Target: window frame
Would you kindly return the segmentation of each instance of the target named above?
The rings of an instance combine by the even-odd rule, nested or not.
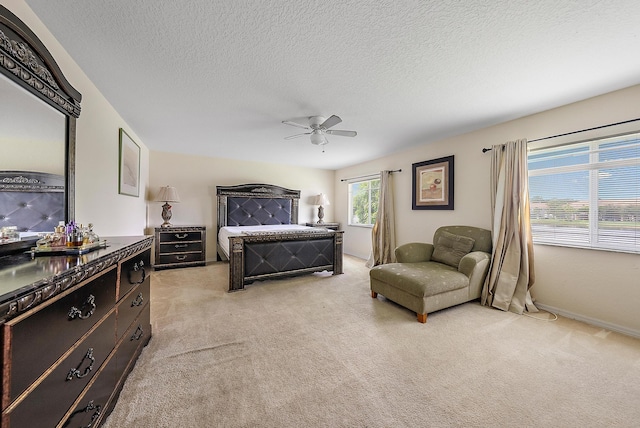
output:
[[[380,182],[381,178],[379,174],[375,175],[369,176],[358,179],[349,180],[348,185],[348,226],[370,228],[374,228],[375,220],[371,223],[353,223],[353,216],[354,197],[353,186],[356,185],[360,185],[364,183],[369,183],[367,204],[368,208],[368,215],[371,220],[373,220],[375,215],[377,219],[377,209],[374,213],[372,209],[372,193],[376,188],[371,183],[378,181],[377,189],[378,191],[378,201],[379,203],[380,187]]]
[[[628,167],[640,167],[640,156],[636,157],[632,150],[637,150],[640,143],[640,132],[635,124],[633,130],[627,132],[613,133],[609,130],[608,134],[601,132],[579,141],[569,141],[553,144],[530,144],[527,160],[529,166],[533,156],[584,147],[586,151],[582,154],[588,156],[588,161],[577,164],[571,164],[542,168],[529,169],[529,192],[531,200],[530,220],[532,224],[533,244],[580,248],[601,251],[607,251],[640,254],[640,245],[638,235],[640,224],[639,220],[632,220],[631,228],[637,230],[629,239],[630,243],[626,245],[621,242],[623,238],[618,234],[608,241],[599,232],[606,230],[621,230],[617,228],[608,229],[603,228],[601,222],[602,207],[609,205],[601,203],[608,200],[599,198],[599,192],[606,188],[606,183],[599,181],[599,176],[607,171]],[[587,238],[585,243],[578,239],[538,236],[534,226],[539,218],[534,218],[534,209],[533,204],[536,196],[532,192],[531,177],[552,176],[556,174],[566,174],[572,172],[586,172],[588,185],[586,200],[577,202],[586,202],[588,209]],[[599,155],[608,151],[623,149],[607,147],[626,140],[632,142],[626,149],[631,148],[631,153],[626,157],[618,159],[600,159]],[[635,196],[629,199],[632,206],[638,206],[640,200]],[[555,227],[563,227],[557,225],[562,222],[551,223]],[[619,198],[623,202],[626,198]]]

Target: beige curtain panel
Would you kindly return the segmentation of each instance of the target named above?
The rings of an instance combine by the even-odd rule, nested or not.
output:
[[[380,191],[377,218],[372,230],[372,252],[366,266],[370,268],[377,265],[391,263],[395,263],[395,249],[396,245],[395,230],[395,219],[393,203],[392,171],[381,171]]]
[[[492,147],[491,178],[491,192],[493,249],[490,269],[484,284],[481,299],[482,304],[521,314],[525,311],[538,312],[532,301],[529,290],[534,283],[534,267],[533,246],[530,219],[527,155],[527,140],[523,139]]]

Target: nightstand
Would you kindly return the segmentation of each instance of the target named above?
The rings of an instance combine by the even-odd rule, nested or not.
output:
[[[178,226],[174,227],[159,227],[155,228],[155,260],[154,269],[189,267],[190,266],[204,266],[206,262],[206,228],[203,226]]]
[[[333,230],[339,230],[340,226],[340,223],[336,222],[325,222],[320,224],[318,223],[306,223],[305,225],[309,227],[322,227]]]

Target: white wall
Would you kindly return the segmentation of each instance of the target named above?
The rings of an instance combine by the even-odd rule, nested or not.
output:
[[[75,216],[78,223],[93,223],[95,232],[102,236],[143,235],[145,226],[146,204],[144,196],[148,187],[149,161],[148,149],[124,121],[23,0],[3,0],[2,4],[28,25],[35,34],[39,37],[55,59],[68,81],[82,94],[81,115],[77,121],[76,162],[76,208]],[[141,170],[140,197],[132,197],[118,194],[118,173],[119,135],[118,130],[122,126],[141,148]]]
[[[337,171],[335,183],[336,192],[335,217],[346,226],[347,218],[347,185],[339,179],[376,172],[383,169],[402,169],[402,173],[394,174],[397,244],[415,241],[430,242],[436,227],[448,224],[468,224],[490,229],[489,179],[490,155],[481,153],[482,148],[520,138],[535,139],[632,119],[640,118],[640,85],[460,136],[433,142],[380,159]],[[640,306],[640,255],[535,245],[536,282],[530,291],[537,302],[562,314],[640,337],[640,318],[637,311]],[[455,155],[455,211],[412,211],[411,206],[411,164],[448,155]],[[366,258],[370,251],[370,229],[345,226],[345,252]],[[635,126],[640,129],[640,121]]]
[[[151,228],[160,226],[163,222],[161,216],[163,202],[152,202],[160,188],[169,185],[175,187],[180,197],[180,202],[172,204],[172,216],[171,223],[176,226],[194,225],[207,227],[207,259],[211,261],[216,259],[216,185],[234,185],[248,183],[263,183],[276,185],[301,191],[299,211],[299,223],[317,221],[317,206],[312,205],[311,198],[320,193],[325,193],[332,204],[335,198],[333,192],[334,171],[330,170],[296,167],[268,163],[254,162],[152,151],[150,155],[150,191],[147,195],[149,209],[148,214],[148,233],[153,233]],[[325,207],[325,221],[333,221],[332,205]]]

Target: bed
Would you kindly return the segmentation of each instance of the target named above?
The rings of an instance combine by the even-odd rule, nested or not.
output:
[[[217,249],[219,260],[229,260],[229,291],[243,290],[245,285],[254,281],[330,270],[334,275],[343,273],[343,231],[335,231],[322,228],[297,225],[300,191],[267,184],[242,184],[233,186],[217,186]]]
[[[59,222],[65,220],[65,176],[40,172],[22,171],[0,171],[0,228],[15,228],[18,238],[0,240],[0,255],[33,246],[38,238],[38,232],[52,232]]]
[[[65,176],[47,173],[26,171],[0,171],[0,226],[15,226],[19,232],[24,233],[53,231],[60,221],[65,221]]]

